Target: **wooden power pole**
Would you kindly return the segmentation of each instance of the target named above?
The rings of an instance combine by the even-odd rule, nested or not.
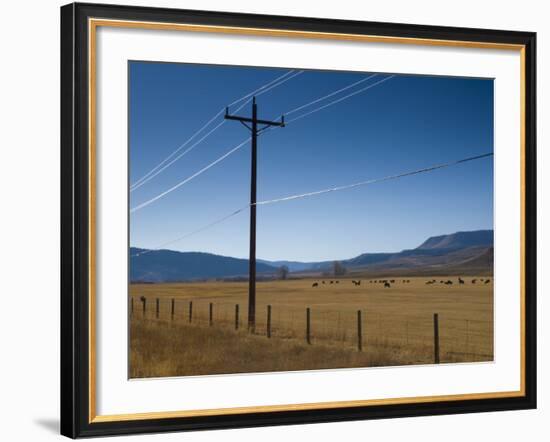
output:
[[[251,179],[250,214],[250,238],[249,261],[249,291],[248,314],[248,327],[249,331],[254,332],[255,328],[255,319],[256,295],[255,291],[256,285],[256,206],[257,184],[257,138],[259,133],[271,126],[285,127],[284,115],[279,122],[263,120],[257,118],[257,110],[256,97],[253,97],[252,104],[252,117],[243,117],[228,114],[230,109],[226,108],[225,119],[239,121],[251,132]],[[259,129],[258,125],[263,125]]]

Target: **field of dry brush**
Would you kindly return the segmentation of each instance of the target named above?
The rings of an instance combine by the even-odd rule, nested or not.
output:
[[[248,286],[246,282],[205,282],[166,284],[132,284],[130,290],[130,374],[131,378],[315,369],[420,364],[434,363],[434,338],[433,315],[437,312],[439,319],[440,359],[442,363],[489,361],[493,360],[493,281],[484,284],[475,276],[464,278],[464,284],[458,284],[457,277],[435,277],[397,278],[389,289],[374,280],[362,279],[360,285],[353,284],[351,279],[342,278],[330,284],[330,279],[298,279],[257,283],[256,330],[249,334],[246,327]],[[306,341],[306,310],[310,308],[310,345]],[[357,311],[361,311],[361,352],[358,347]],[[271,338],[267,337],[267,305],[271,307]],[[452,279],[452,286],[440,283]],[[236,319],[236,305],[239,309],[238,325]],[[146,298],[145,313],[141,297]],[[435,284],[425,283],[435,278]],[[158,316],[156,310],[157,298],[159,307]]]

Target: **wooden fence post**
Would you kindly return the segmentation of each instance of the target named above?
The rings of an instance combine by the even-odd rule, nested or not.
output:
[[[189,303],[189,323],[193,322],[192,321],[193,307],[193,303],[191,300]]]
[[[134,310],[134,299],[135,298],[131,297],[131,316],[133,316]]]
[[[433,317],[434,333],[434,361],[435,365],[440,363],[440,358],[439,337],[439,325],[438,314],[434,313]]]
[[[172,298],[171,303],[171,320],[175,319],[174,318],[175,312],[175,300],[176,299]]]
[[[143,308],[142,312],[143,314],[144,319],[146,315],[146,306],[147,298],[143,297],[142,300]]]
[[[357,330],[358,336],[357,334],[358,351],[362,352],[362,325],[361,310],[357,310]]]
[[[307,344],[311,344],[311,320],[310,309],[308,306],[306,309],[306,340]]]
[[[209,306],[209,325],[212,326],[213,322],[213,303],[210,303]]]
[[[159,317],[159,313],[160,307],[159,309],[160,304],[159,302],[159,298],[156,298],[156,316],[157,320]]]
[[[271,305],[268,305],[267,308],[267,337],[270,338],[271,338]]]
[[[238,330],[239,328],[239,304],[236,304],[235,307],[235,330]]]
[[[469,351],[469,320],[466,320],[466,347],[465,352],[468,353]]]

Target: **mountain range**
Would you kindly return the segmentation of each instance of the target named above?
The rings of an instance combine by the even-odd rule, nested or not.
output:
[[[493,230],[477,230],[430,237],[416,248],[393,253],[365,253],[352,258],[340,261],[350,274],[359,274],[383,276],[393,274],[405,276],[419,274],[491,274],[493,269]],[[192,280],[221,279],[246,279],[248,274],[248,260],[200,252],[180,252],[168,250],[150,250],[130,247],[130,282],[170,282]],[[259,278],[273,278],[281,266],[287,266],[290,272],[296,276],[316,275],[330,272],[334,261],[305,262],[280,260],[276,261],[257,259],[256,271]]]

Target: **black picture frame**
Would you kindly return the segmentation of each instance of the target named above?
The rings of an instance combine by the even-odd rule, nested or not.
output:
[[[536,408],[536,113],[536,33],[338,20],[142,7],[72,3],[61,8],[61,434],[72,438],[109,435],[295,424],[479,412]],[[87,145],[89,136],[88,63],[88,21],[90,17],[123,20],[276,29],[325,33],[335,33],[520,45],[524,46],[525,115],[524,140],[525,145],[524,162],[525,185],[524,218],[524,311],[525,315],[524,352],[525,395],[518,397],[510,397],[349,407],[204,416],[94,422],[90,420],[89,332],[89,260],[90,246],[87,233],[89,226],[89,159]]]

